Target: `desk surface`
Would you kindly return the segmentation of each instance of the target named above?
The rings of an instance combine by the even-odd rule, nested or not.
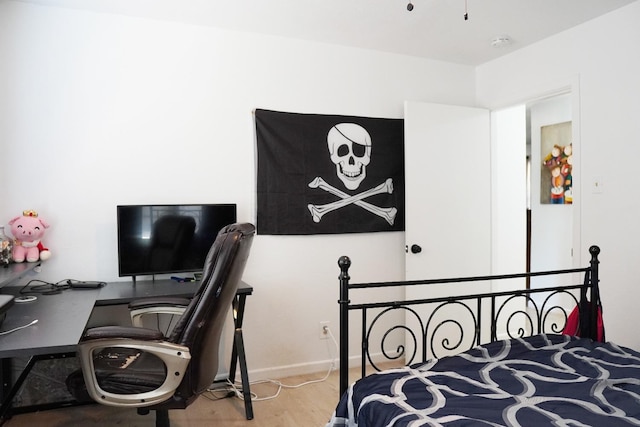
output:
[[[0,326],[0,330],[5,331],[27,324],[37,319],[39,323],[0,337],[0,358],[21,357],[58,353],[75,352],[77,344],[83,333],[87,320],[91,314],[99,289],[69,289],[59,294],[51,295],[38,295],[36,301],[21,303],[14,303],[7,313],[7,317]],[[1,290],[6,294],[18,295],[21,287],[6,287]]]
[[[191,297],[200,285],[200,282],[178,282],[171,280],[158,280],[154,281],[139,281],[134,285],[130,282],[111,282],[101,289],[95,303],[96,306],[127,304],[134,300],[141,298],[165,296],[178,297]],[[237,295],[250,295],[254,288],[241,280],[237,291]]]
[[[0,331],[6,331],[29,323],[36,319],[39,323],[6,335],[0,335],[0,358],[6,358],[74,352],[83,333],[94,306],[126,304],[138,298],[164,296],[191,297],[199,285],[199,282],[187,282],[181,283],[169,280],[137,282],[135,286],[130,282],[114,282],[98,289],[67,289],[59,294],[51,295],[37,295],[35,302],[15,303],[7,312],[6,318],[0,326]],[[253,287],[241,281],[237,295],[250,295],[253,291]],[[2,289],[3,294],[18,295],[23,287],[7,286]]]
[[[33,263],[13,263],[6,267],[0,267],[0,287],[11,284],[11,282],[15,282],[23,276],[37,267],[40,266],[40,262]]]

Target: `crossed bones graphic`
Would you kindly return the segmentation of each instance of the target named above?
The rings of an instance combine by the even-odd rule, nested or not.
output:
[[[384,219],[391,225],[393,225],[398,210],[394,207],[385,208],[373,205],[363,200],[374,195],[386,193],[393,194],[393,186],[392,179],[388,178],[385,182],[375,187],[361,193],[351,196],[330,185],[320,177],[317,177],[307,185],[311,188],[318,188],[337,196],[341,199],[324,205],[319,205],[309,204],[308,208],[311,213],[314,222],[319,223],[324,215],[328,213],[351,204],[354,204]]]

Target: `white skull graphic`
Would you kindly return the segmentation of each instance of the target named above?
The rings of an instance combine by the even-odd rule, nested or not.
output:
[[[371,148],[371,138],[368,132],[362,126],[352,123],[341,123],[332,127],[328,133],[327,138],[328,147],[331,160],[336,166],[336,172],[338,177],[344,184],[347,189],[352,190],[357,189],[366,176],[366,167],[370,164]]]

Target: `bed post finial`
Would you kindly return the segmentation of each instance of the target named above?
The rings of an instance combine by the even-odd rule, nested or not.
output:
[[[340,344],[339,348],[340,370],[339,392],[341,397],[348,387],[348,325],[349,321],[348,318],[349,304],[350,302],[348,293],[349,291],[349,282],[350,278],[348,272],[351,262],[349,256],[341,256],[338,261],[341,272],[339,276],[340,288],[340,298],[338,302],[340,309],[339,327],[340,335],[339,340]]]
[[[349,280],[348,273],[348,271],[351,265],[351,261],[349,257],[347,256],[341,256],[338,261],[338,264],[340,268],[341,272],[340,279],[341,279],[345,276],[346,279]]]

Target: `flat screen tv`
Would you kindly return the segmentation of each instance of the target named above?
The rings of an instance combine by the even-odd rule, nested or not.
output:
[[[192,272],[197,272],[202,270],[206,256],[219,231],[225,226],[236,222],[236,204],[187,204],[185,205],[117,205],[117,228],[119,276],[134,276]]]

